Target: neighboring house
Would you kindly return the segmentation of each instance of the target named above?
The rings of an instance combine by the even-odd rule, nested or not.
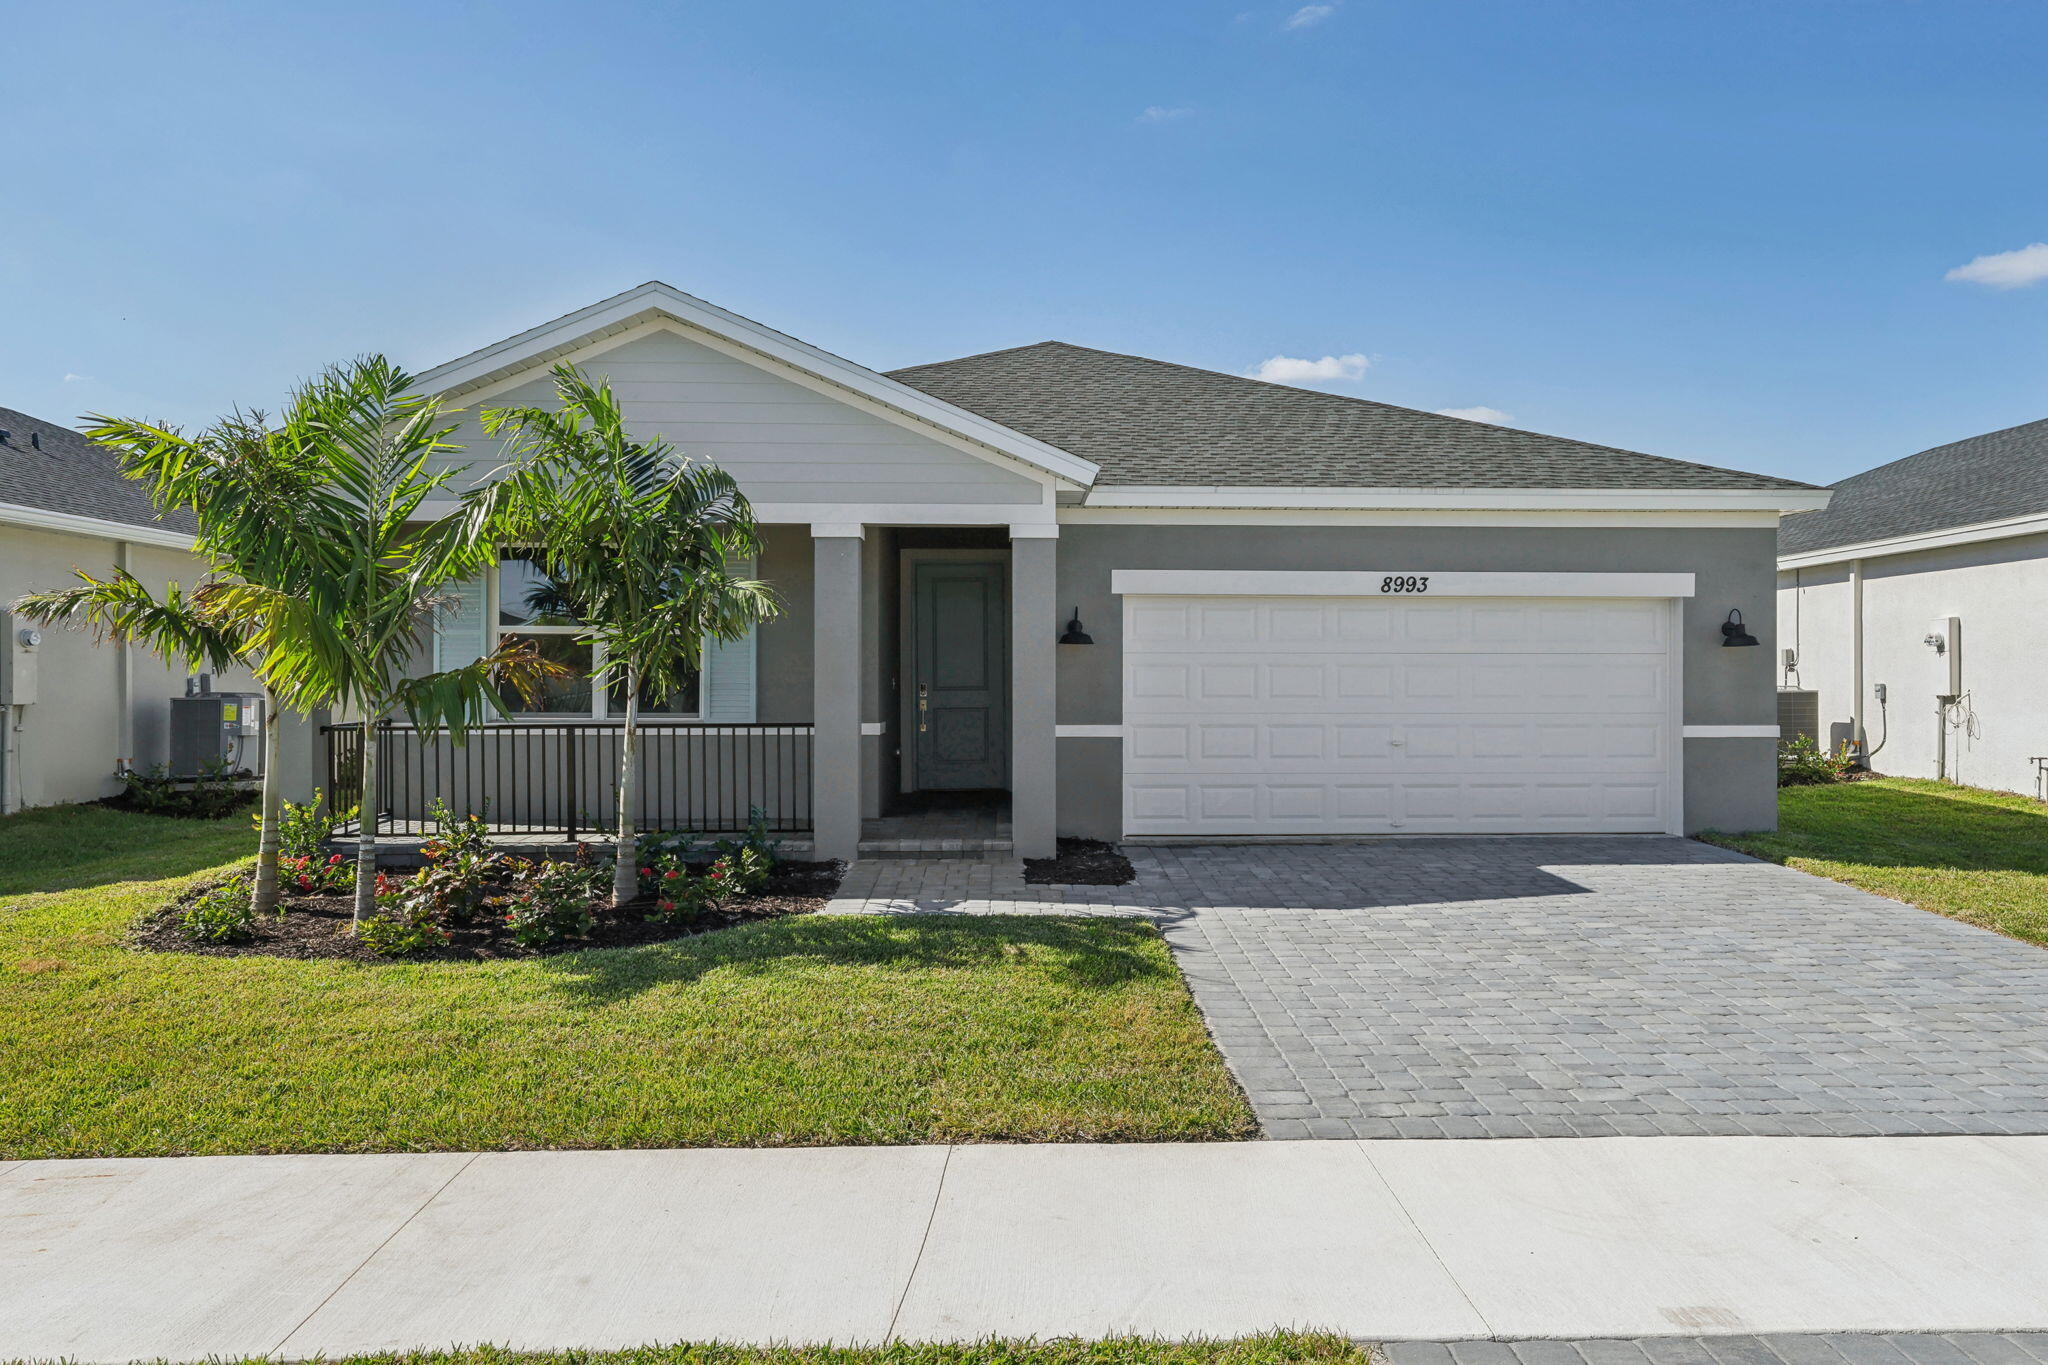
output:
[[[1781,683],[1799,700],[1812,693],[1823,743],[1857,745],[1877,771],[1905,776],[1944,777],[1974,786],[2041,793],[2041,767],[2048,762],[2048,690],[2042,672],[2048,629],[2048,419],[1941,445],[1844,480],[1827,509],[1785,519],[1779,545],[1779,634],[1788,652]]]
[[[40,644],[29,648],[7,606],[26,591],[69,586],[75,567],[102,577],[119,566],[158,590],[169,580],[192,586],[204,570],[190,552],[195,527],[186,513],[159,518],[141,485],[121,476],[110,453],[72,430],[0,407],[0,812],[53,803],[99,799],[120,790],[115,771],[167,762],[171,698],[184,692],[184,677],[145,651],[124,647],[99,648],[79,630],[44,629]],[[222,679],[222,687],[250,685],[247,676]]]
[[[1007,791],[1018,854],[1050,854],[1056,832],[1098,838],[1675,831],[1770,828],[1775,820],[1771,590],[1779,514],[1823,507],[1828,494],[1806,485],[1053,342],[880,374],[653,282],[430,370],[421,387],[467,410],[460,463],[487,470],[498,452],[475,422],[480,407],[549,401],[546,366],[567,359],[611,380],[635,426],[736,475],[766,531],[758,572],[782,592],[787,610],[748,639],[711,650],[695,687],[669,705],[697,729],[645,762],[656,792],[742,783],[741,804],[802,792],[820,856],[853,857],[864,817],[951,792]],[[611,721],[612,700],[572,686],[545,702],[524,745],[501,731],[463,755],[422,741],[383,766],[434,786],[447,766],[498,764],[499,787],[602,812],[585,735]],[[511,552],[495,581],[443,621],[433,652],[443,663],[475,657],[508,631],[588,665],[525,559]],[[1766,648],[1723,648],[1729,612],[1739,610]],[[703,825],[693,796],[665,820]]]

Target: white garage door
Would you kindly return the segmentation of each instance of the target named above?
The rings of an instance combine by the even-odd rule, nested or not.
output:
[[[1125,607],[1125,827],[1128,835],[1660,832],[1671,828],[1675,800],[1674,641],[1668,600],[1612,599],[1128,596]]]

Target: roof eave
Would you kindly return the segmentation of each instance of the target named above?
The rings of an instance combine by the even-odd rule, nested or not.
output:
[[[1779,555],[1778,564],[1781,569],[1806,568],[1867,558],[1877,558],[1960,545],[2048,533],[2048,511],[1868,540]]]
[[[1382,510],[1412,508],[1450,510],[1646,510],[1807,512],[1825,508],[1832,490],[1792,488],[1738,489],[1463,489],[1412,487],[1146,486],[1095,486],[1080,504],[1085,507],[1332,509]]]

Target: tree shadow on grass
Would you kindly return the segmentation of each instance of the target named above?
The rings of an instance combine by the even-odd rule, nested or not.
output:
[[[1920,868],[1968,871],[2011,871],[2048,875],[2048,806],[2021,798],[2000,797],[1995,805],[1991,795],[1954,787],[1955,795],[1866,781],[1821,787],[1788,789],[1781,804],[1781,827],[1773,833],[1709,836],[1712,841],[1782,865],[1792,858],[1811,858],[1871,868]]]
[[[1176,969],[1163,951],[1146,949],[1160,940],[1157,931],[1140,920],[1035,916],[844,916],[800,915],[645,947],[566,953],[538,959],[534,965],[574,999],[594,1005],[611,1004],[655,987],[692,984],[711,973],[769,976],[799,961],[868,968],[882,972],[986,968],[1012,960],[1080,989],[1109,991],[1139,980],[1174,976]]]

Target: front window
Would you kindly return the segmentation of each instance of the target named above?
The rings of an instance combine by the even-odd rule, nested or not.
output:
[[[540,695],[528,700],[509,688],[502,693],[509,713],[539,719],[622,718],[625,711],[625,686],[622,676],[603,689],[593,687],[591,674],[605,662],[601,648],[579,637],[579,606],[568,591],[545,571],[534,552],[518,550],[501,551],[495,591],[497,626],[500,642],[529,640],[543,657],[562,665],[574,675],[543,683]],[[695,718],[700,714],[701,680],[696,670],[685,673],[681,685],[666,697],[655,697],[647,687],[642,689],[640,714],[652,717]]]

